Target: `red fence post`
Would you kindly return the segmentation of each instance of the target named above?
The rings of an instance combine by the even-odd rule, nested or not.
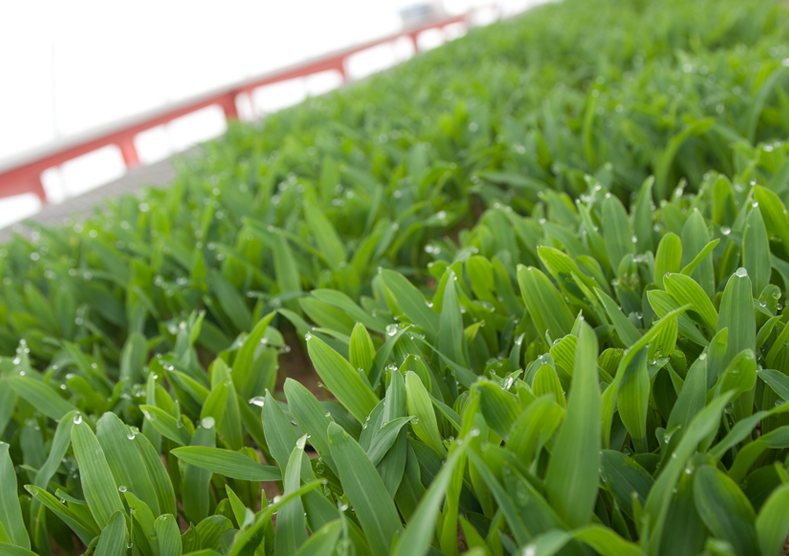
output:
[[[347,81],[348,80],[345,67],[345,59],[344,57],[339,60],[339,61],[337,65],[336,70],[340,73],[343,83]]]
[[[42,204],[47,204],[47,197],[39,174],[31,174],[21,179],[9,187],[5,196],[10,196],[19,195],[27,193],[34,193],[40,200]]]
[[[120,150],[127,168],[128,169],[132,168],[140,164],[139,157],[134,144],[133,137],[127,137],[117,143]]]
[[[39,198],[43,205],[47,203],[47,197],[46,192],[41,181],[40,174],[31,178],[31,188],[32,192],[36,194]]]
[[[219,103],[223,110],[227,121],[234,120],[238,120],[239,118],[238,112],[236,104],[236,92],[231,92],[221,98]]]

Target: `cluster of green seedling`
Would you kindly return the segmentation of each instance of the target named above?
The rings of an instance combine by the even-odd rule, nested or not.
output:
[[[196,345],[208,361],[264,315],[283,306],[301,314],[300,295],[317,287],[341,290],[355,300],[370,293],[369,283],[379,267],[400,268],[418,281],[431,257],[424,246],[472,224],[484,208],[501,201],[521,214],[530,212],[543,191],[563,192],[575,198],[586,189],[584,175],[593,175],[623,199],[637,190],[648,175],[656,175],[655,199],[666,199],[680,177],[687,177],[693,188],[710,168],[732,176],[735,164],[753,144],[784,135],[789,127],[789,100],[783,90],[789,49],[782,43],[786,11],[774,2],[691,1],[619,3],[600,0],[543,7],[527,16],[479,30],[378,77],[330,96],[317,98],[265,120],[261,125],[233,126],[225,138],[204,146],[205,156],[192,160],[170,188],[116,201],[99,216],[56,230],[34,228],[33,238],[18,237],[0,250],[0,349],[9,356],[24,337],[37,368],[71,361],[61,343],[68,340],[118,370],[123,349],[137,333],[143,335],[157,354],[174,348],[178,323],[197,308],[207,311]],[[777,147],[771,156],[781,160],[784,148]]]
[[[781,138],[789,129],[784,7],[774,2],[567,2],[477,32],[360,85],[274,116],[260,126],[237,126],[184,168],[172,187],[117,201],[104,213],[64,230],[36,229],[34,239],[16,238],[1,252],[0,347],[0,452],[0,556],[96,553],[133,556],[228,555],[372,555],[724,555],[779,554],[789,529],[789,312],[783,311],[789,279],[789,164]],[[304,376],[304,365],[314,366],[320,387],[310,388],[286,375]]]

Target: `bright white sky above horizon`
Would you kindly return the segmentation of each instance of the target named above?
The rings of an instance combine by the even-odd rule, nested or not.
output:
[[[0,162],[60,138],[79,133],[264,72],[401,30],[400,9],[426,0],[290,0],[281,3],[268,0],[225,0],[221,3],[204,0],[138,0],[129,3],[116,0],[6,0],[0,2]],[[118,152],[108,150],[45,173],[44,182],[54,201],[86,190],[114,178],[124,171]],[[219,109],[137,139],[137,146],[143,161],[152,161],[223,132],[224,120]],[[254,99],[258,109],[274,109],[297,101],[307,93],[320,93],[338,84],[324,79],[300,84],[298,89],[284,87]],[[8,201],[0,202],[0,224],[39,209],[37,199],[28,199],[16,208]],[[475,6],[491,4],[490,0],[443,0],[448,13],[462,13]],[[366,57],[358,62],[360,75],[393,62]],[[541,0],[503,0],[506,11],[519,11]],[[408,51],[394,54],[398,60],[409,55]],[[439,36],[431,47],[443,42]]]

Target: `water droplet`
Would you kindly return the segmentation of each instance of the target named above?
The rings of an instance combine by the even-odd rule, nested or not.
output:
[[[124,493],[127,491],[127,487],[123,485],[120,485],[118,488],[118,490],[119,492]]]
[[[77,414],[73,419],[73,424],[78,425],[82,423],[82,416],[79,414]]]
[[[389,336],[394,336],[397,332],[398,328],[395,324],[390,324],[386,326],[386,334]]]
[[[738,277],[744,277],[748,276],[748,272],[747,271],[744,267],[739,267],[735,273]]]
[[[205,429],[212,429],[215,425],[215,420],[213,417],[209,416],[204,418],[201,421],[201,426]]]

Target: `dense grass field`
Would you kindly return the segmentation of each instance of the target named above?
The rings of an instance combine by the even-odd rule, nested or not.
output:
[[[789,315],[785,308],[789,274],[789,93],[789,10],[778,0],[565,0],[484,28],[371,79],[250,124],[232,126],[225,137],[204,146],[204,156],[186,161],[171,187],[117,200],[94,216],[67,228],[36,229],[33,238],[17,237],[0,249],[0,556],[80,554],[143,556],[438,555],[767,556],[780,554],[789,529]]]

